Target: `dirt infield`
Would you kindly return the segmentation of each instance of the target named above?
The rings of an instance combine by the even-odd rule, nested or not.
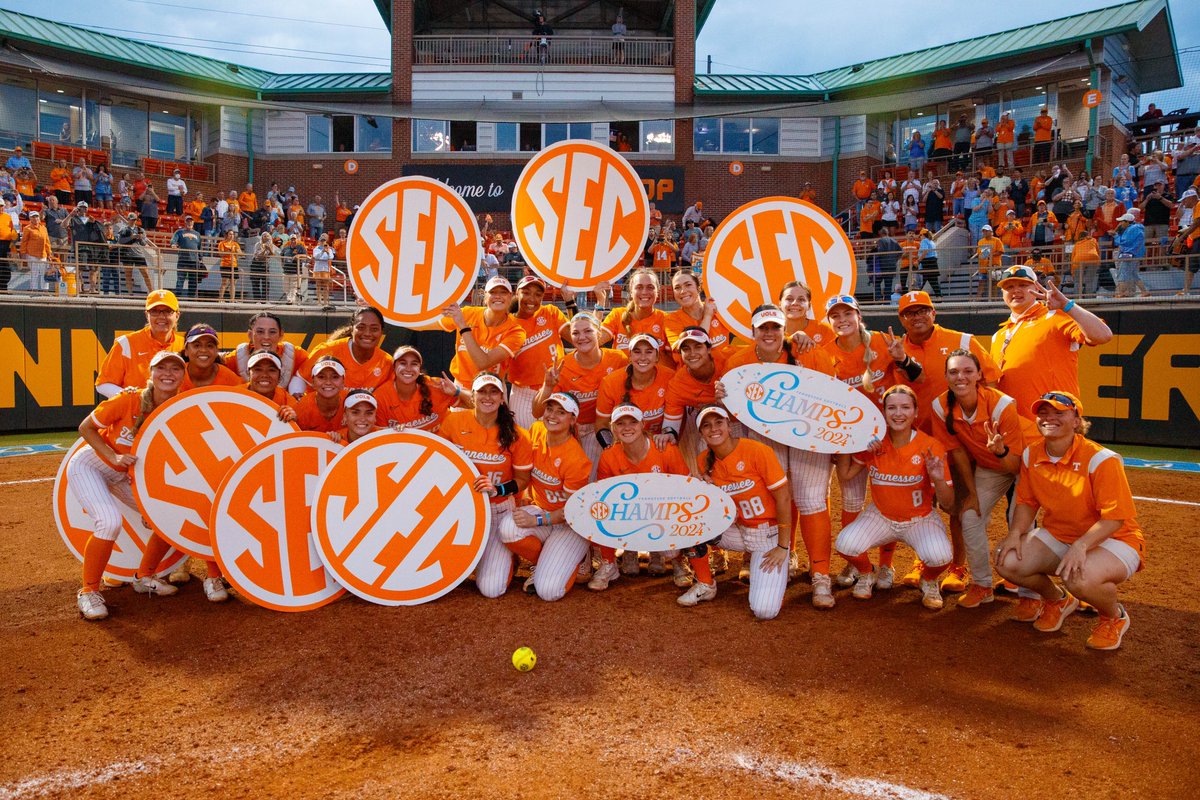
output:
[[[524,596],[516,583],[500,600],[484,600],[469,583],[432,604],[407,609],[372,606],[349,597],[316,612],[283,615],[243,603],[208,604],[196,580],[172,598],[146,598],[124,588],[105,592],[113,616],[103,623],[82,622],[73,605],[80,567],[59,541],[50,513],[50,482],[6,483],[53,476],[60,455],[5,460],[0,465],[0,497],[9,517],[0,523],[0,715],[9,731],[0,744],[0,797],[181,797],[191,790],[218,790],[221,797],[703,798],[729,796],[843,798],[1181,798],[1198,796],[1200,608],[1191,553],[1199,508],[1139,501],[1139,517],[1148,535],[1148,566],[1122,592],[1133,622],[1122,651],[1095,654],[1083,646],[1095,617],[1078,616],[1049,636],[1009,620],[1011,602],[928,613],[914,590],[897,589],[861,603],[838,591],[838,608],[824,614],[811,609],[807,582],[791,586],[780,618],[760,624],[749,613],[746,588],[726,574],[716,601],[690,610],[676,606],[669,579],[623,578],[601,596],[579,588],[555,605]],[[1198,478],[1175,473],[1130,470],[1135,495],[1195,501]],[[508,656],[519,645],[533,646],[540,660],[532,673],[516,673]]]

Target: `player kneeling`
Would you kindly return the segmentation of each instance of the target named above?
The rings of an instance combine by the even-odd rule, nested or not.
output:
[[[932,505],[935,496],[942,507],[952,508],[954,499],[952,482],[946,478],[946,453],[942,445],[927,434],[913,428],[917,413],[917,397],[906,385],[896,385],[884,392],[883,401],[887,434],[871,451],[853,456],[838,456],[838,472],[843,484],[867,469],[873,503],[838,534],[836,552],[859,571],[851,594],[857,599],[869,599],[873,593],[875,574],[866,552],[870,549],[901,540],[913,548],[924,565],[920,582],[923,606],[938,610],[944,605],[937,579],[951,560],[953,553],[944,522]]]
[[[758,619],[772,619],[779,613],[787,585],[788,546],[779,544],[779,530],[790,531],[792,523],[791,497],[785,472],[771,447],[750,439],[731,435],[729,413],[718,405],[708,405],[697,412],[697,426],[709,449],[702,463],[703,477],[729,494],[737,506],[737,521],[716,540],[684,550],[696,572],[696,584],[678,599],[679,605],[690,606],[714,599],[717,593],[716,580],[705,581],[703,562],[709,544],[750,554],[749,599],[752,612]]]
[[[1120,456],[1086,438],[1089,423],[1083,418],[1081,401],[1067,392],[1056,391],[1045,394],[1032,405],[1042,439],[1028,446],[1023,453],[1016,491],[1016,506],[1008,535],[996,550],[996,569],[1007,580],[1037,592],[1043,600],[1033,625],[1041,632],[1057,632],[1082,599],[1100,611],[1100,620],[1087,642],[1090,649],[1117,650],[1130,624],[1129,615],[1117,600],[1117,586],[1143,568],[1144,537],[1136,519],[1134,503]],[[1038,510],[1043,510],[1042,527],[1033,527]],[[1066,592],[1053,582],[1053,576],[1061,576]]]

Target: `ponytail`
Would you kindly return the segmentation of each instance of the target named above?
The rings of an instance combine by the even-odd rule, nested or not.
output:
[[[707,477],[711,478],[715,463],[716,458],[715,453],[711,448],[708,448],[706,455],[704,472]]]
[[[953,391],[948,389],[946,399],[946,413],[945,422],[948,433],[952,436],[955,436],[953,410],[957,402],[956,397]]]
[[[859,334],[864,346],[864,355],[863,357],[865,368],[862,378],[862,385],[864,390],[869,393],[873,391],[874,387],[872,377],[871,363],[874,360],[875,354],[871,347],[871,333],[862,321],[860,316]]]
[[[433,411],[433,405],[427,376],[422,373],[417,376],[416,386],[421,398],[418,413],[423,417],[429,416]]]
[[[140,392],[140,401],[138,411],[134,419],[132,433],[135,436],[147,418],[156,407],[153,398],[153,390],[151,382],[148,380],[146,388]]]
[[[497,410],[496,422],[498,427],[498,442],[502,450],[510,451],[517,438],[517,428],[514,415],[505,402],[501,403]]]
[[[633,388],[633,374],[634,372],[633,363],[628,363],[625,369],[626,373],[624,384],[624,391],[620,404],[628,404],[632,402],[631,395]]]

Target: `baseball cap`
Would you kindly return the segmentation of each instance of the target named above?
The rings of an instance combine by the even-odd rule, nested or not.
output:
[[[328,354],[317,359],[311,373],[314,376],[327,369],[332,369],[340,376],[345,377],[345,366],[335,357]]]
[[[139,218],[137,212],[128,212],[126,215],[126,219],[133,220],[138,220]]]
[[[166,350],[161,350],[153,356],[149,364],[150,369],[168,359],[173,359],[177,361],[182,365],[186,366],[186,361],[180,353]]]
[[[635,405],[629,404],[625,404],[614,407],[610,418],[612,422],[625,417],[631,417],[640,422],[644,420],[644,414],[642,410]]]
[[[194,221],[192,216],[190,215],[185,215],[183,218],[184,221]]]
[[[81,208],[85,209],[89,208],[89,204],[85,201],[79,201],[76,205],[77,208]]]
[[[658,350],[661,346],[661,344],[657,338],[649,334],[641,333],[630,338],[629,343],[629,351],[632,352],[636,344],[640,342],[647,342],[654,350]]]
[[[485,286],[485,292],[490,292],[496,288],[503,288],[511,293],[513,289],[511,283],[506,279],[501,276],[494,276],[488,280]]]
[[[168,306],[171,310],[178,311],[179,307],[178,300],[172,291],[162,289],[151,292],[146,296],[145,309],[148,310],[156,306],[163,305]]]
[[[696,416],[696,424],[698,429],[704,418],[711,414],[716,414],[727,419],[730,417],[729,412],[719,405],[708,405],[701,409]]]
[[[1003,271],[997,285],[1003,287],[1006,282],[1013,281],[1025,282],[1034,284],[1038,283],[1036,272],[1031,267],[1024,265],[1015,265],[1009,267]]]
[[[355,389],[348,393],[344,403],[344,408],[348,408],[365,403],[376,409],[378,408],[378,402],[371,392],[365,389]]]
[[[1047,204],[1045,200],[1044,199],[1040,199],[1037,201],[1037,205],[1041,206]]]
[[[1032,403],[1030,409],[1035,415],[1042,404],[1048,404],[1059,410],[1075,410],[1080,416],[1084,414],[1082,404],[1076,396],[1068,392],[1055,390],[1044,394]]]
[[[706,331],[702,328],[695,326],[689,326],[683,330],[677,339],[673,349],[679,350],[685,341],[694,341],[706,344],[711,344],[711,340]]]
[[[267,350],[258,350],[250,355],[247,362],[247,369],[252,368],[259,363],[268,360],[274,364],[276,368],[282,371],[282,363],[279,357],[274,353]]]
[[[217,333],[211,326],[201,323],[192,326],[188,331],[185,338],[185,344],[191,343],[203,337],[208,336],[214,339],[214,341],[219,341],[219,337]]]
[[[566,392],[555,392],[547,398],[546,402],[555,402],[565,411],[574,415],[578,416],[580,410],[578,402],[575,397]]]
[[[423,363],[423,356],[415,346],[411,345],[402,345],[397,347],[392,356],[393,361],[398,361],[401,357],[410,353],[415,354],[417,357],[419,362]]]
[[[40,219],[40,212],[36,211],[32,211],[27,215],[31,218],[35,217],[39,217]]]
[[[900,299],[898,313],[903,314],[907,308],[918,306],[933,308],[933,304],[931,299],[927,292],[923,291],[914,291],[904,294]]]
[[[506,393],[504,383],[496,376],[490,373],[481,373],[474,378],[472,385],[472,391],[475,392],[488,385],[492,386],[500,390],[502,394]]]
[[[544,289],[546,288],[546,283],[540,278],[534,275],[529,275],[522,278],[518,283],[516,288],[519,290],[527,286],[536,284],[540,286]]]
[[[837,305],[845,305],[856,310],[860,309],[854,296],[846,295],[835,295],[826,302],[825,313],[827,316]]]
[[[993,229],[991,225],[986,225],[982,226],[981,230],[992,231]]]
[[[1131,213],[1126,213],[1118,217],[1118,221],[1127,222],[1136,222],[1136,217]]]
[[[776,324],[782,327],[786,327],[786,319],[782,311],[778,307],[771,306],[760,310],[751,317],[752,328],[757,328],[766,324]]]
[[[23,150],[22,146],[18,145],[14,147],[14,151],[17,152],[22,152]]]

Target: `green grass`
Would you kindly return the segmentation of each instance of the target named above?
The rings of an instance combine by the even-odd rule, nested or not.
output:
[[[70,431],[33,433],[17,433],[0,435],[0,447],[33,445],[38,444],[60,444],[68,446],[80,437],[75,429]]]

